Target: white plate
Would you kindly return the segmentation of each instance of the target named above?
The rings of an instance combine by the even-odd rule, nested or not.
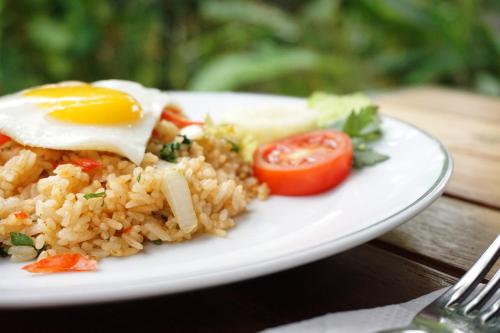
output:
[[[32,275],[20,269],[22,264],[11,263],[6,260],[0,260],[0,307],[27,307],[98,302],[172,293],[217,285],[267,274],[313,261],[349,249],[374,238],[408,220],[432,203],[442,192],[451,174],[452,162],[447,150],[435,139],[415,127],[388,117],[383,117],[383,125],[385,136],[377,145],[377,149],[389,155],[389,160],[374,167],[356,171],[339,187],[322,195],[303,197],[272,196],[266,202],[252,202],[247,213],[237,218],[237,226],[224,238],[204,236],[181,244],[158,246],[151,245],[141,254],[126,258],[108,258],[101,261],[97,272],[44,275]],[[218,110],[236,106],[281,104],[300,105],[306,102],[302,99],[250,94],[216,93],[180,93],[174,93],[177,100],[193,118],[202,118],[207,111],[216,119]]]

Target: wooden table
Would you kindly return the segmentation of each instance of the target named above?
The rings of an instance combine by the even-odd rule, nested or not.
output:
[[[0,312],[3,326],[8,322],[17,325],[7,332],[50,332],[83,330],[90,332],[105,330],[114,331],[120,328],[141,332],[252,332],[333,312],[371,307],[403,302],[453,283],[486,248],[500,232],[500,100],[441,88],[415,88],[384,95],[377,99],[383,113],[408,121],[426,130],[440,139],[452,153],[455,163],[455,172],[443,196],[424,212],[404,225],[369,243],[335,256],[291,270],[251,280],[218,287],[175,295],[118,303],[76,307]]]

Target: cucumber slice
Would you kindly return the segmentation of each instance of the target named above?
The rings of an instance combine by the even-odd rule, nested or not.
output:
[[[220,123],[231,124],[235,126],[238,130],[251,134],[259,144],[286,137],[295,134],[305,132],[316,129],[318,111],[304,107],[280,106],[261,106],[257,107],[248,107],[235,109],[221,110],[218,118]]]

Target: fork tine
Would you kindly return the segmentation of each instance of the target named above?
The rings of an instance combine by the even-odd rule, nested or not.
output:
[[[446,307],[462,301],[470,295],[470,294],[491,268],[498,258],[500,254],[500,234],[496,239],[483,254],[460,280],[442,296],[439,299],[444,302]]]
[[[483,306],[494,296],[497,291],[500,284],[500,270],[498,270],[493,277],[483,289],[464,307],[464,313],[466,314],[475,309],[479,309]]]
[[[480,313],[480,319],[482,323],[484,323],[491,319],[494,315],[498,315],[498,314],[500,311],[500,296],[494,303],[489,306],[484,310]]]

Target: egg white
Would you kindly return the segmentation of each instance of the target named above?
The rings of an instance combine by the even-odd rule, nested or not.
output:
[[[0,132],[9,136],[14,140],[24,145],[28,146],[64,150],[92,150],[112,152],[128,158],[138,166],[143,159],[147,143],[152,131],[164,108],[170,101],[168,94],[152,88],[146,88],[138,83],[121,80],[104,80],[91,83],[95,86],[110,88],[127,93],[136,99],[142,107],[143,115],[139,121],[130,125],[95,125],[79,124],[61,121],[47,115],[45,110],[34,104],[26,97],[19,93],[8,95],[0,98]]]

